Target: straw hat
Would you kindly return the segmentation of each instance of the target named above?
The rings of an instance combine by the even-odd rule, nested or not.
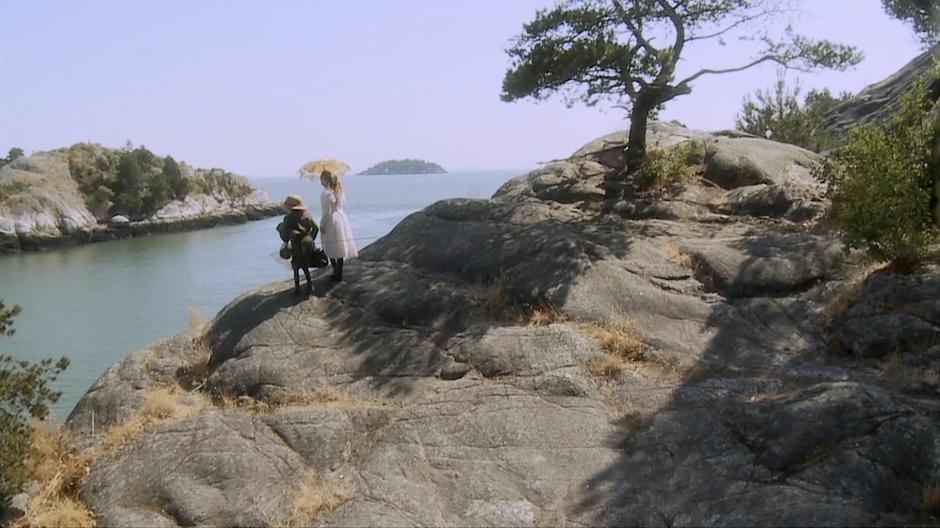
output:
[[[291,194],[286,197],[282,205],[287,209],[292,210],[306,210],[307,208],[303,201],[302,197],[296,194]]]

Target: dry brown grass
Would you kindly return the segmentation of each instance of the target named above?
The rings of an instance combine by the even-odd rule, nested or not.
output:
[[[254,413],[268,412],[274,409],[290,406],[319,406],[345,408],[381,407],[392,405],[390,401],[380,400],[363,400],[332,387],[314,389],[279,389],[273,392],[270,397],[264,400],[257,400],[249,397],[235,398],[229,395],[223,395],[215,400],[216,406],[227,409],[236,409]]]
[[[480,308],[483,316],[491,319],[502,320],[519,320],[521,316],[520,304],[513,297],[506,288],[504,281],[501,277],[497,278],[483,287],[480,293],[481,304]]]
[[[591,359],[585,364],[585,368],[594,375],[601,378],[609,378],[615,376],[630,363],[642,361],[645,357],[648,346],[639,339],[632,325],[612,323],[603,324],[593,323],[580,323],[575,326],[581,333],[596,342],[604,350],[604,354]]]
[[[546,326],[558,322],[562,322],[566,320],[562,312],[548,301],[528,303],[526,307],[529,313],[529,324],[535,326]]]
[[[199,322],[198,318],[194,322],[192,311],[190,314],[190,329],[199,332],[192,342],[193,350],[193,356],[180,370],[178,377],[182,385],[189,389],[198,389],[205,386],[211,373],[209,364],[211,359],[212,352],[205,335],[206,323]]]
[[[935,515],[940,513],[940,480],[937,480],[924,487],[923,494],[923,507],[926,512]]]
[[[669,241],[664,243],[660,247],[661,251],[671,260],[687,268],[692,268],[693,264],[693,260],[691,256],[683,251],[673,242]]]
[[[622,371],[625,367],[626,363],[623,359],[607,354],[603,354],[594,357],[587,361],[584,366],[589,373],[598,378],[612,378]]]
[[[294,501],[293,507],[289,516],[282,524],[288,528],[312,526],[317,518],[335,509],[354,495],[354,490],[345,482],[337,479],[323,482],[313,470],[309,470]]]
[[[284,406],[307,405],[331,405],[343,407],[355,407],[363,405],[363,401],[333,387],[315,389],[282,389],[274,392],[271,399],[272,404],[279,407]]]
[[[26,463],[31,474],[41,485],[39,491],[30,498],[24,516],[11,525],[18,528],[41,526],[56,527],[83,527],[95,525],[94,517],[90,510],[77,499],[82,482],[87,474],[94,455],[93,450],[87,449],[77,453],[68,448],[64,429],[51,430],[41,423],[33,426],[33,444],[36,449],[33,455]]]
[[[638,337],[634,328],[631,323],[608,323],[604,324],[592,323],[581,323],[575,326],[584,335],[595,341],[610,355],[630,361],[640,361],[644,359],[648,346]]]
[[[200,332],[204,332],[208,324],[203,317],[200,311],[193,307],[187,307],[188,327],[189,330]]]
[[[889,354],[880,366],[881,370],[881,378],[890,384],[896,386],[902,386],[914,383],[922,382],[933,383],[940,383],[940,372],[929,368],[906,365],[902,359],[902,354],[899,349],[895,349],[891,354]]]
[[[207,407],[209,403],[207,399],[197,393],[184,392],[175,387],[159,387],[149,393],[144,404],[138,413],[125,421],[110,428],[103,434],[102,447],[107,450],[120,449],[128,445],[148,426],[158,421],[171,419],[175,420],[184,419]]]
[[[875,262],[862,267],[857,270],[848,277],[841,286],[839,290],[829,301],[820,314],[822,324],[824,328],[831,328],[837,318],[843,314],[850,308],[851,302],[864,280],[877,271],[886,268],[889,263],[883,262]]]

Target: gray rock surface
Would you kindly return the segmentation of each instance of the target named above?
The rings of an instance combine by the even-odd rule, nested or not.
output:
[[[804,151],[736,134],[704,134],[666,123],[651,138],[667,146],[696,137],[721,160],[714,172],[658,200],[643,196],[615,206],[603,203],[597,186],[611,169],[622,133],[594,142],[570,159],[508,181],[490,200],[444,200],[411,215],[346,266],[340,284],[316,273],[313,297],[293,296],[290,280],[260,287],[236,299],[220,312],[201,339],[185,333],[130,356],[107,371],[71,414],[69,425],[87,446],[102,443],[86,426],[93,410],[102,427],[124,422],[146,407],[147,394],[155,388],[178,385],[182,401],[207,401],[187,417],[152,422],[120,450],[103,454],[92,466],[82,495],[104,524],[193,525],[277,525],[285,522],[305,473],[319,473],[324,493],[341,481],[354,492],[311,522],[324,526],[780,526],[938,524],[922,503],[923,491],[940,477],[940,401],[930,369],[940,343],[940,269],[929,266],[910,276],[882,270],[848,289],[859,264],[835,236],[813,222],[825,205],[822,187],[803,170],[815,158]],[[629,334],[645,343],[642,361],[616,360],[610,351]],[[887,341],[901,361],[877,360]],[[205,377],[194,383],[195,361],[202,361]],[[198,343],[206,343],[211,357],[199,356]]]
[[[856,124],[882,122],[897,110],[900,95],[909,88],[915,80],[926,78],[934,97],[940,97],[940,79],[930,75],[933,60],[940,50],[940,44],[930,49],[912,60],[897,72],[886,79],[868,86],[849,100],[830,111],[825,117],[824,126],[826,131],[838,139],[844,140],[850,127]]]
[[[70,237],[89,239],[98,222],[87,209],[75,183],[70,176],[67,155],[55,152],[47,152],[19,158],[0,168],[0,185],[18,183],[27,184],[27,188],[0,201],[0,249],[7,252],[53,244],[59,239]]]

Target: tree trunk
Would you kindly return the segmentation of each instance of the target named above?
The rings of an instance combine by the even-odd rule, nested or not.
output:
[[[926,97],[933,107],[929,110],[932,121],[932,143],[931,154],[928,160],[928,175],[932,180],[932,193],[930,207],[935,227],[940,225],[940,78],[935,77],[925,80],[927,89]],[[937,59],[935,59],[935,69],[937,66]]]
[[[609,174],[605,183],[605,198],[621,198],[625,192],[624,184],[627,176],[638,170],[646,154],[646,135],[649,116],[655,105],[641,95],[635,99],[630,118],[630,125],[626,155],[627,165],[625,171]]]

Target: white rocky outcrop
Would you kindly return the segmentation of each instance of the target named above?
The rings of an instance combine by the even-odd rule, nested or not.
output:
[[[87,208],[74,180],[70,176],[67,156],[62,153],[48,152],[20,158],[0,168],[0,185],[24,184],[29,186],[0,202],[0,253],[4,248],[18,250],[23,243],[40,245],[46,242],[66,237],[86,237],[97,225],[97,220]]]

